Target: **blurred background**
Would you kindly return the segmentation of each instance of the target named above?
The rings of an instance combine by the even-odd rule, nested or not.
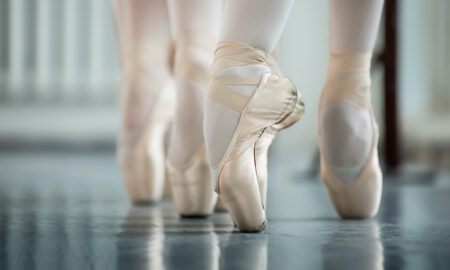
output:
[[[450,195],[450,0],[387,0],[374,56],[372,101],[380,129],[380,159],[385,173],[382,207],[376,218],[364,221],[342,221],[336,215],[318,178],[317,121],[317,106],[327,70],[328,52],[328,1],[296,0],[280,44],[280,63],[283,73],[292,78],[303,95],[306,105],[306,115],[299,123],[279,134],[271,149],[269,162],[268,229],[264,234],[237,234],[227,213],[217,213],[208,219],[180,219],[173,205],[167,200],[156,206],[140,207],[130,205],[121,183],[119,167],[115,159],[115,143],[119,120],[118,86],[121,79],[111,0],[0,0],[0,269],[200,269],[199,262],[209,269],[229,268],[234,269],[283,269],[353,269],[390,269],[449,269],[450,221],[449,209]]]
[[[0,150],[58,149],[72,151],[114,151],[118,118],[117,93],[120,75],[112,9],[109,0],[0,0]],[[397,25],[397,54],[396,92],[398,144],[399,165],[410,164],[429,169],[448,169],[450,165],[450,62],[450,33],[447,28],[450,23],[450,2],[443,0],[424,1],[420,0],[398,0]],[[317,152],[317,107],[320,91],[326,75],[328,52],[328,42],[327,1],[315,1],[297,0],[281,41],[280,61],[283,72],[292,78],[304,96],[307,108],[306,117],[298,124],[280,135],[273,147],[273,152],[295,161],[299,169],[314,169]],[[381,131],[381,151],[385,153],[385,119],[385,101],[384,64],[379,61],[373,64],[373,103]],[[380,27],[379,39],[375,55],[383,52],[386,29],[384,22]],[[382,162],[386,163],[386,155],[382,154]]]

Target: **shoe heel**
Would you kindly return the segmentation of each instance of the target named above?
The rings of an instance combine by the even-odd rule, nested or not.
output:
[[[199,150],[185,166],[181,168],[177,168],[171,164],[168,159],[166,164],[168,175],[171,185],[171,189],[175,205],[181,217],[187,217],[191,218],[200,217],[208,217],[213,211],[217,198],[217,194],[213,191],[209,171],[209,167],[206,161],[204,146],[202,146]]]
[[[274,128],[278,130],[278,131],[289,127],[296,123],[303,117],[305,110],[305,106],[301,94],[298,92],[293,83],[291,83],[291,90],[297,97],[297,99],[291,112],[280,122],[272,126]],[[290,79],[286,77],[286,79],[290,80]]]
[[[266,222],[265,210],[261,196],[257,178],[256,169],[250,170],[247,168],[255,168],[254,149],[254,144],[243,152],[237,157],[224,164],[219,176],[218,189],[220,198],[228,210],[231,216],[233,221],[242,232],[259,232],[264,230]]]
[[[166,126],[161,124],[156,124],[151,126],[144,134],[133,152],[125,154],[118,154],[118,158],[122,168],[122,177],[128,195],[131,201],[135,204],[151,204],[161,201],[163,191],[165,178],[164,157],[165,153],[161,143]]]

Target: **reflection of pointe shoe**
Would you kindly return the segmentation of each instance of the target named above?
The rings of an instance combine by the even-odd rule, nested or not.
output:
[[[220,242],[221,246],[220,254],[221,260],[221,269],[249,269],[266,270],[268,261],[268,235],[263,235],[245,240],[239,237],[233,237],[233,234],[229,234],[221,237],[223,237]]]
[[[213,191],[211,184],[208,164],[206,158],[206,153],[204,144],[203,143],[191,157],[188,162],[181,166],[177,166],[167,159],[167,167],[168,175],[171,185],[172,196],[179,214],[184,217],[201,217],[206,216],[212,213],[217,199],[217,195]],[[190,33],[179,38],[176,43],[177,49],[177,55],[175,67],[175,75],[192,84],[192,87],[201,87],[203,91],[207,84],[209,72],[208,67],[204,67],[195,60],[195,56],[200,57],[208,58],[216,45],[214,40],[201,35]]]
[[[164,244],[164,255],[161,259],[164,263],[164,268],[146,268],[149,269],[174,269],[217,270],[221,269],[220,260],[222,256],[219,245],[222,241],[215,232],[215,228],[210,220],[206,219],[200,223],[198,222],[181,221],[178,223],[170,224],[170,227],[166,227],[166,232],[171,235],[172,229],[177,234],[182,232],[181,237],[175,240],[169,236]]]
[[[331,233],[327,235],[326,242],[322,247],[323,258],[322,269],[353,269],[376,270],[384,270],[384,248],[381,240],[379,224],[371,220],[356,224],[344,223],[338,223],[333,225],[333,229]],[[351,267],[348,266],[351,261]]]
[[[238,228],[242,231],[250,232],[263,230],[266,222],[265,211],[265,203],[267,179],[267,152],[273,139],[279,131],[297,122],[305,111],[302,100],[291,80],[268,72],[261,78],[220,77],[212,75],[208,86],[208,97],[213,101],[240,113],[240,119],[229,144],[217,168],[217,177],[213,180],[216,185],[216,190]],[[213,75],[229,66],[240,66],[252,64],[261,64],[267,66],[272,56],[264,51],[239,42],[226,41],[220,43],[215,53],[215,58],[212,70]],[[252,96],[249,97],[225,85],[258,85]]]
[[[165,254],[164,239],[164,221],[161,207],[146,207],[133,206],[129,210],[120,227],[120,232],[117,234],[116,247],[117,254],[116,255],[117,269],[165,269],[164,260],[162,259]]]
[[[139,43],[128,55],[123,67],[125,72],[120,97],[123,118],[121,131],[119,135],[118,148],[118,158],[122,171],[122,177],[129,197],[135,203],[152,203],[160,200],[163,193],[165,177],[165,161],[164,138],[173,114],[174,92],[173,84],[169,81],[163,81],[154,74],[146,69],[145,62],[149,59],[166,63],[170,57],[171,51],[165,48],[158,46],[154,43]]]
[[[321,178],[327,188],[329,196],[336,210],[342,218],[366,218],[374,216],[378,211],[381,197],[382,187],[382,173],[379,165],[377,148],[378,140],[378,127],[376,123],[370,102],[370,93],[369,89],[370,83],[370,62],[366,59],[371,55],[346,53],[345,62],[340,60],[333,60],[334,65],[340,65],[339,67],[330,65],[330,69],[328,82],[322,94],[319,107],[319,113],[321,109],[334,102],[339,101],[345,102],[361,110],[365,110],[369,112],[373,136],[369,155],[358,176],[354,181],[343,181],[337,177],[332,168],[327,162],[324,153],[321,136],[323,135],[319,124],[319,145],[321,154],[320,161],[320,172]],[[345,80],[336,79],[336,73],[334,69],[343,67],[340,66],[345,66],[346,70],[351,70]]]

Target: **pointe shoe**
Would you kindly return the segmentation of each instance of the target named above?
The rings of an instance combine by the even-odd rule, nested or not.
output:
[[[240,113],[240,119],[230,142],[218,166],[217,177],[213,181],[215,185],[215,189],[239,230],[245,232],[257,232],[265,229],[266,219],[265,213],[266,201],[267,171],[267,155],[270,144],[279,131],[290,126],[298,121],[304,113],[304,104],[292,81],[286,77],[281,77],[269,71],[261,78],[219,77],[212,75],[210,79],[207,94],[210,99]],[[212,74],[231,66],[255,64],[269,65],[272,56],[267,52],[250,46],[244,43],[231,41],[222,41],[215,52],[215,58],[212,69]],[[227,85],[258,85],[252,96],[248,97],[240,92],[226,86]]]
[[[168,175],[171,185],[171,190],[174,202],[178,212],[183,217],[206,217],[212,213],[217,200],[217,194],[214,193],[210,179],[209,167],[207,162],[204,142],[185,165],[181,166],[176,166],[168,160],[166,162]],[[178,78],[182,78],[198,86],[206,88],[209,71],[208,69],[198,64],[189,52],[189,48],[193,48],[204,51],[206,55],[213,51],[216,44],[215,40],[199,34],[189,33],[179,38],[176,42],[176,47],[182,49],[177,52],[182,54],[177,59],[175,66],[175,74]]]
[[[138,116],[131,113],[129,99],[134,97],[132,91],[141,91],[140,94],[146,96],[146,90],[149,98],[154,100],[150,110],[144,115],[145,119],[139,126],[134,125],[130,127],[126,120],[122,120],[122,127],[119,135],[117,157],[121,166],[122,176],[127,193],[131,201],[136,204],[145,204],[159,202],[164,191],[165,173],[165,158],[164,139],[173,115],[174,107],[174,84],[170,81],[163,81],[145,69],[145,64],[139,62],[148,59],[161,62],[170,61],[171,50],[159,46],[151,42],[147,42],[139,44],[129,52],[123,62],[124,78],[120,92],[120,100],[123,119],[128,118],[133,119]]]
[[[378,211],[380,203],[382,190],[382,174],[379,164],[377,147],[379,134],[378,129],[369,99],[362,96],[360,90],[364,88],[370,87],[370,61],[368,61],[368,66],[364,64],[362,69],[354,70],[351,80],[344,83],[339,83],[340,81],[333,78],[336,74],[334,66],[330,64],[330,70],[328,74],[327,82],[338,82],[332,84],[328,83],[324,88],[332,90],[325,95],[323,90],[320,101],[319,110],[331,103],[339,100],[350,104],[360,109],[369,111],[373,133],[373,138],[370,153],[358,177],[353,182],[346,182],[339,179],[335,174],[327,162],[322,148],[321,141],[322,132],[319,123],[319,130],[320,168],[320,176],[327,189],[330,198],[335,209],[342,218],[347,219],[359,219],[373,217]],[[349,62],[345,62],[333,61],[335,65],[343,65],[349,69],[361,66],[362,57],[370,57],[370,55],[356,54],[347,58]],[[345,88],[346,92],[338,91]]]
[[[259,160],[257,165],[260,178],[259,185],[260,192],[262,199],[263,205],[266,205],[267,191],[267,186],[266,182],[267,176],[267,151],[262,150],[257,152],[258,156],[255,160]],[[268,56],[267,63],[269,67],[272,72],[280,77],[282,76],[278,63],[278,48],[277,48]],[[219,197],[216,204],[215,208],[215,212],[224,212],[228,211],[226,207]],[[259,146],[258,149],[262,149]]]

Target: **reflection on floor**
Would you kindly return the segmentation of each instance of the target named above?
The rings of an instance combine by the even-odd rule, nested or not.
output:
[[[382,206],[377,218],[364,221],[343,221],[337,218],[320,183],[295,171],[294,164],[282,164],[275,161],[270,164],[269,203],[268,207],[269,225],[264,234],[240,234],[233,226],[227,213],[218,213],[207,219],[179,219],[171,202],[167,201],[155,206],[141,207],[130,207],[123,191],[113,153],[1,153],[0,158],[0,269],[319,269],[450,269],[450,179],[447,174],[439,174],[423,182],[408,183],[394,179],[386,180]]]

